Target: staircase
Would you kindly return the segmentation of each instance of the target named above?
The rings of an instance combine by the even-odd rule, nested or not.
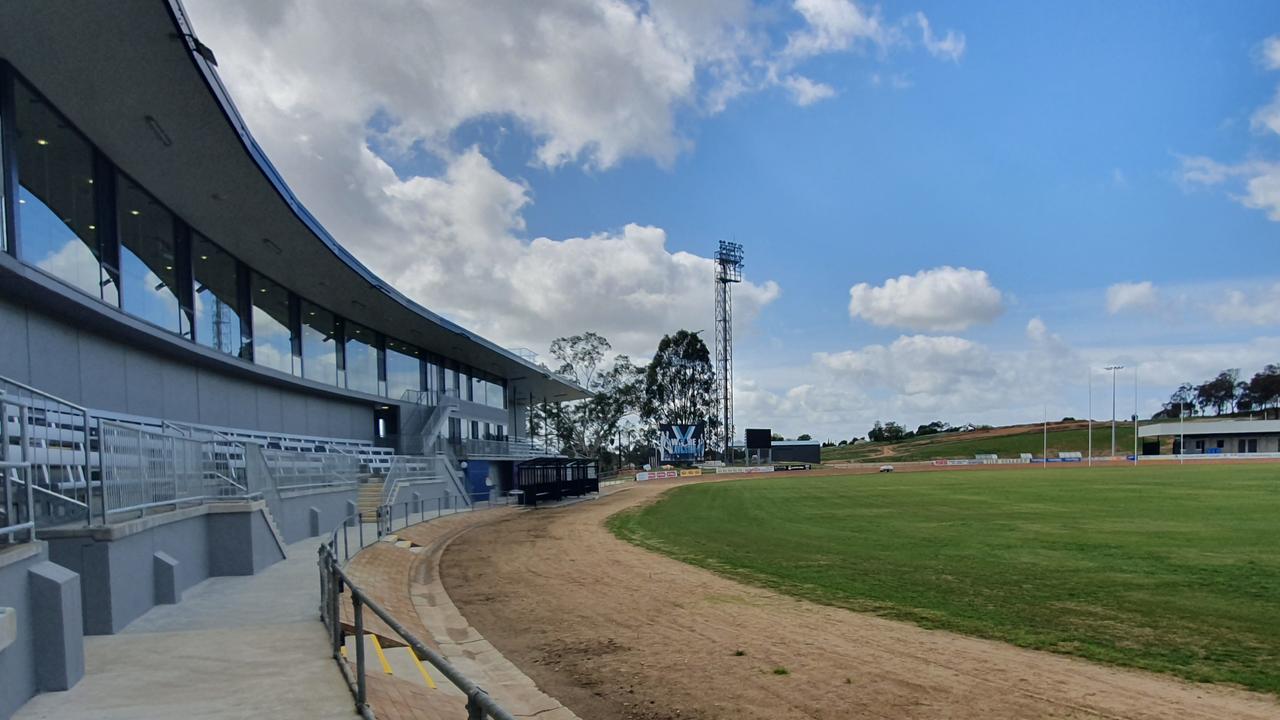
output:
[[[383,494],[384,486],[381,480],[375,476],[368,476],[362,479],[358,488],[357,509],[362,515],[365,522],[372,522],[383,503]]]

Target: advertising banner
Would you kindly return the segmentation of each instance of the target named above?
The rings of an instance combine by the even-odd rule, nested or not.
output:
[[[659,471],[654,471],[640,472],[636,474],[636,481],[642,481],[662,479],[669,479],[678,478],[680,475],[679,471],[673,470],[663,470]]]
[[[659,425],[659,442],[661,462],[701,462],[704,458],[706,448],[705,435],[705,422],[700,422],[695,424],[674,424],[664,423]]]

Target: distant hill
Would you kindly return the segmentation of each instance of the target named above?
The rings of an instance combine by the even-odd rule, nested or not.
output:
[[[1022,453],[1031,453],[1038,457],[1043,453],[1043,425],[1028,424],[962,432],[944,433],[911,439],[898,443],[862,442],[852,445],[822,448],[823,462],[865,462],[870,463],[922,461],[944,458],[971,458],[978,454],[995,454],[1005,458],[1016,458]],[[1086,454],[1088,450],[1088,430],[1086,421],[1052,422],[1048,424],[1048,444],[1050,457],[1055,457],[1058,452],[1078,451]],[[1111,428],[1110,423],[1095,423],[1093,429],[1093,452],[1096,457],[1110,454]],[[1134,427],[1130,422],[1117,425],[1116,455],[1132,454],[1134,446]]]

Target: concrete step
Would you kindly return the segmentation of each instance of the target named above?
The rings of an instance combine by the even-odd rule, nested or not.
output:
[[[364,643],[366,673],[381,673],[426,689],[461,695],[461,692],[450,683],[430,664],[419,659],[411,648],[397,644],[372,634],[365,634]],[[346,660],[354,666],[356,661],[356,639],[354,635],[349,635],[344,638],[343,654]]]

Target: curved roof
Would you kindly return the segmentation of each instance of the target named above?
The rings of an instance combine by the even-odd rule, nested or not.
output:
[[[342,247],[297,198],[250,133],[211,62],[213,54],[199,42],[179,0],[120,0],[109,3],[84,3],[73,0],[49,0],[39,3],[0,3],[0,53],[123,170],[195,228],[258,270],[297,293],[357,323],[508,379],[519,397],[567,401],[588,396],[583,388],[421,306],[378,277]]]

